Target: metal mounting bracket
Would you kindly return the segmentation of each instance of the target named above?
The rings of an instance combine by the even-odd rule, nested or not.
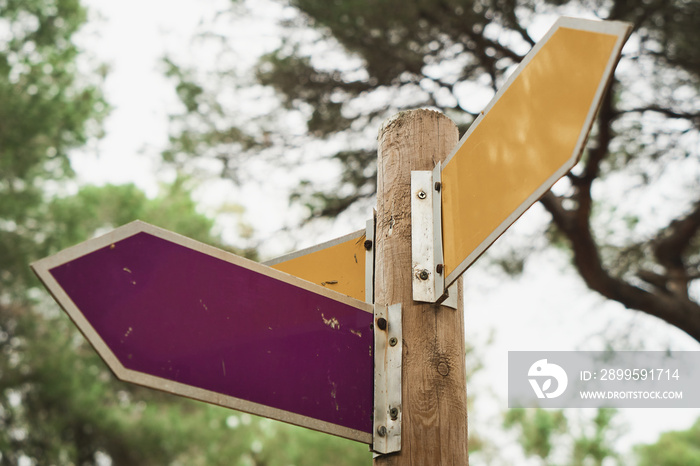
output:
[[[443,306],[449,307],[453,309],[458,309],[458,285],[456,280],[453,284],[448,287],[445,293],[444,298],[445,298],[440,304]]]
[[[401,423],[402,413],[401,390],[402,340],[402,326],[401,303],[387,306],[374,304],[374,396],[373,439],[372,450],[376,456],[399,451],[401,447]]]
[[[439,161],[433,171],[411,171],[412,268],[413,299],[417,301],[435,303],[445,299],[445,276],[442,243],[441,204],[441,164]]]

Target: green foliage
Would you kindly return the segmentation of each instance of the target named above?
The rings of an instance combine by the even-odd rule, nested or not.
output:
[[[654,11],[649,21],[644,23],[642,32],[648,40],[657,41],[660,47],[655,52],[656,56],[670,65],[684,70],[700,78],[700,54],[697,49],[695,40],[698,34],[697,25],[700,20],[700,3],[693,1],[680,1],[666,2],[662,0],[654,0],[648,9]],[[639,5],[639,10],[644,10]]]
[[[71,38],[85,20],[85,11],[77,0],[10,0],[0,3],[0,32],[10,34],[0,41],[0,273],[0,465],[22,464],[95,465],[101,457],[119,465],[199,464],[203,465],[260,464],[263,455],[267,464],[304,464],[296,450],[273,442],[279,437],[304,450],[333,451],[350,463],[369,454],[341,440],[327,440],[324,434],[307,434],[301,442],[292,441],[297,435],[294,428],[118,382],[69,320],[38,285],[27,264],[33,261],[129,221],[139,218],[208,243],[221,245],[212,232],[212,220],[197,212],[187,183],[183,178],[163,188],[158,198],[150,199],[133,185],[83,186],[73,195],[69,151],[100,134],[100,123],[108,107],[100,94],[101,70],[79,72],[76,62],[79,52]],[[181,94],[195,96],[196,90],[182,89]],[[233,418],[241,419],[239,428],[234,428]]]
[[[583,466],[592,463],[587,460],[591,460],[594,465],[602,465],[606,458],[617,458],[617,453],[613,447],[617,433],[614,428],[613,421],[618,411],[611,408],[599,408],[592,422],[592,428],[590,433],[585,430],[574,442],[574,448],[572,462],[572,466]]]
[[[696,466],[700,465],[700,419],[698,419],[692,427],[684,431],[674,431],[662,433],[656,443],[647,445],[639,445],[635,448],[639,462],[637,466],[654,466],[658,465],[671,466]]]
[[[537,456],[543,459],[547,459],[552,452],[553,444],[553,437],[559,434],[566,432],[567,426],[567,420],[562,410],[548,410],[538,408],[534,409],[512,409],[507,412],[504,421],[505,428],[518,428],[520,435],[519,441],[522,446],[525,453],[529,456]]]
[[[266,434],[262,451],[256,456],[257,464],[263,464],[273,466],[285,466],[291,464],[302,466],[325,465],[331,466],[336,465],[348,466],[370,464],[371,456],[366,445],[314,432],[304,428],[275,423],[273,428],[271,422],[271,429]]]
[[[508,429],[517,430],[519,442],[527,456],[540,458],[543,464],[566,464],[570,466],[603,465],[605,460],[613,460],[619,457],[613,446],[617,436],[614,420],[617,413],[616,409],[606,408],[597,409],[593,419],[580,422],[576,425],[566,414],[564,410],[551,410],[539,408],[521,409],[509,409],[504,420],[504,426]],[[567,457],[565,462],[561,463],[561,457]]]
[[[228,121],[223,123],[226,116],[218,98],[205,91],[202,85],[197,82],[196,71],[182,67],[166,57],[163,61],[165,75],[175,83],[175,89],[184,110],[180,113],[171,115],[170,119],[175,130],[170,136],[170,143],[168,148],[161,153],[166,162],[174,164],[180,173],[196,173],[192,156],[213,158],[222,163],[221,174],[238,180],[239,157],[232,156],[232,154],[254,150],[259,150],[269,145],[264,134],[258,137]],[[223,76],[224,86],[231,85],[230,78]],[[245,126],[250,130],[250,123]]]
[[[487,46],[493,47],[494,57],[501,54],[497,43],[477,37],[474,32],[488,24],[497,9],[486,9],[479,2],[452,0],[437,2],[426,0],[403,2],[398,0],[337,2],[330,9],[327,2],[315,0],[297,0],[290,2],[306,15],[313,27],[327,30],[347,50],[362,57],[370,77],[368,81],[374,86],[393,85],[422,77],[424,66],[428,63],[454,56],[456,48],[476,51],[486,57],[485,50]]]
[[[18,464],[19,458],[26,457],[40,464],[94,464],[96,451],[108,455],[119,464],[149,464],[145,459],[153,458],[152,465],[163,461],[185,446],[176,444],[171,446],[173,429],[155,429],[152,424],[166,413],[149,414],[143,403],[131,403],[128,390],[122,384],[115,381],[104,364],[79,336],[66,317],[43,319],[40,314],[25,309],[10,322],[13,336],[3,351],[7,357],[0,365],[0,386],[3,428],[0,437],[3,464]],[[160,423],[170,425],[165,418]]]
[[[350,95],[345,95],[349,89],[343,89],[345,82],[340,72],[319,70],[313,67],[308,57],[290,56],[279,50],[261,58],[256,74],[258,80],[261,84],[275,88],[280,94],[285,108],[291,109],[302,103],[310,103],[314,106],[311,115],[307,123],[308,131],[318,137],[323,137],[335,132],[342,131],[349,127],[352,120],[343,116],[342,111],[342,101]],[[366,91],[369,87],[367,83],[356,82],[351,85],[354,93]],[[342,94],[336,93],[342,89]]]
[[[204,92],[203,88],[189,79],[186,73],[170,60],[166,58],[164,60],[164,64],[166,68],[165,75],[170,78],[175,78],[177,82],[176,91],[178,96],[185,107],[187,112],[194,112],[199,109],[200,99]]]
[[[89,237],[95,232],[117,227],[137,219],[168,229],[209,244],[218,244],[219,240],[210,233],[213,226],[213,220],[199,213],[184,180],[176,180],[173,184],[162,187],[160,195],[154,199],[148,199],[145,194],[134,185],[107,185],[102,187],[88,186],[82,187],[76,195],[54,199],[47,205],[47,217],[50,223],[56,225],[56,229],[48,241],[59,243],[54,248],[53,243],[49,249],[54,251],[69,244],[74,244]]]
[[[10,34],[9,40],[0,40],[0,150],[0,256],[3,260],[3,269],[0,273],[0,285],[3,293],[15,293],[32,280],[24,260],[34,258],[36,238],[42,234],[42,214],[38,211],[43,201],[43,188],[48,180],[59,179],[71,173],[67,155],[69,150],[82,144],[99,132],[99,124],[107,108],[99,91],[100,74],[78,75],[75,60],[78,52],[70,37],[84,21],[85,13],[79,2],[71,0],[4,1],[0,6],[0,29]]]

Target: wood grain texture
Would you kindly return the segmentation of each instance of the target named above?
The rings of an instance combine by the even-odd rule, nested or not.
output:
[[[467,465],[467,410],[463,304],[460,296],[458,310],[432,304],[418,303],[412,300],[411,267],[410,171],[415,170],[432,170],[437,161],[444,160],[458,142],[458,131],[453,122],[441,113],[428,110],[416,110],[400,113],[386,122],[379,132],[378,195],[376,240],[375,301],[379,304],[403,303],[403,310],[402,429],[402,448],[400,452],[375,458],[374,465],[410,465],[415,466],[438,465]]]

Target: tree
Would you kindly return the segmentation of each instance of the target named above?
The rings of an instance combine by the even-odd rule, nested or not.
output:
[[[83,144],[99,130],[99,123],[107,108],[98,88],[101,78],[99,73],[78,75],[75,61],[78,51],[70,38],[85,20],[85,13],[78,1],[64,0],[53,2],[41,0],[4,2],[0,9],[0,15],[3,19],[3,29],[9,33],[9,40],[3,39],[0,51],[0,180],[0,255],[3,259],[3,272],[0,276],[3,296],[26,288],[33,278],[23,261],[33,254],[41,227],[40,221],[43,191],[52,181],[64,178],[71,173],[68,157],[69,150]]]
[[[552,219],[546,233],[550,244],[568,250],[573,266],[589,288],[622,305],[665,320],[700,341],[700,308],[696,282],[700,277],[700,200],[698,196],[700,129],[700,54],[694,46],[699,40],[700,3],[683,0],[638,2],[541,0],[524,4],[513,0],[444,0],[331,2],[315,0],[279,1],[292,6],[298,14],[285,18],[286,36],[280,47],[260,59],[252,83],[258,98],[272,88],[278,97],[278,109],[246,119],[241,116],[241,99],[229,108],[227,98],[218,98],[216,84],[236,82],[226,70],[220,70],[219,80],[203,79],[193,70],[170,66],[186,106],[180,115],[176,115],[171,147],[164,155],[180,164],[214,157],[220,164],[223,176],[233,179],[252,157],[279,160],[292,153],[291,163],[299,163],[299,147],[307,147],[314,161],[325,158],[336,161],[341,175],[323,187],[304,180],[291,197],[307,207],[310,219],[335,216],[360,203],[369,208],[376,189],[376,144],[371,138],[384,119],[403,109],[425,106],[440,109],[457,121],[463,132],[480,109],[469,101],[476,90],[493,93],[542,33],[542,26],[556,15],[580,13],[598,18],[631,22],[635,27],[610,91],[602,103],[592,135],[579,165],[539,202]],[[279,115],[287,115],[304,121],[303,129],[292,127]]]
[[[211,233],[213,221],[196,211],[188,183],[183,178],[164,188],[160,196],[152,200],[134,186],[76,186],[70,165],[70,151],[99,136],[108,107],[100,92],[104,69],[87,70],[76,62],[80,54],[71,38],[85,21],[85,11],[78,0],[10,0],[0,4],[0,222],[0,452],[0,465],[34,464],[81,465],[106,464],[207,464],[243,465],[322,464],[322,460],[305,464],[306,459],[326,450],[340,459],[333,464],[356,464],[368,455],[365,447],[340,439],[329,439],[227,410],[128,385],[117,381],[64,314],[60,312],[30,272],[29,263],[116,226],[139,218],[220,247],[221,240]]]
[[[519,441],[524,451],[527,456],[536,456],[540,458],[544,461],[548,459],[552,453],[553,445],[553,441],[552,437],[566,432],[567,427],[567,419],[562,410],[549,411],[539,408],[534,409],[511,409],[506,413],[504,421],[504,426],[509,429],[519,429]]]
[[[609,408],[598,408],[593,417],[580,419],[576,423],[572,416],[567,417],[566,412],[571,410],[525,409],[509,409],[504,418],[504,426],[509,430],[515,431],[520,445],[527,456],[539,458],[543,464],[589,465],[616,464],[634,464],[638,466],[693,466],[700,465],[700,418],[687,430],[670,431],[661,433],[655,443],[634,445],[632,456],[620,454],[615,447],[615,440],[622,432],[617,424],[617,410]]]
[[[641,445],[635,447],[640,466],[664,465],[669,466],[695,466],[700,465],[700,419],[690,428],[684,431],[673,431],[662,433],[655,444]]]
[[[551,410],[539,408],[531,409],[509,409],[505,416],[504,426],[508,429],[517,431],[519,442],[527,456],[540,458],[543,464],[564,464],[575,466],[591,465],[602,466],[606,459],[615,459],[619,456],[614,447],[614,443],[617,437],[614,422],[617,411],[611,408],[598,408],[593,418],[581,421],[578,426],[572,426],[572,418],[567,418],[564,410]],[[565,451],[556,452],[557,448],[562,451],[562,446],[566,446]],[[561,459],[554,458],[566,458],[563,463]]]

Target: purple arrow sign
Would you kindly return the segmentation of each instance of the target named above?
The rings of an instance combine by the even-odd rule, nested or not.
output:
[[[61,252],[31,265],[38,276],[118,377],[134,383],[322,431],[366,443],[371,443],[373,402],[372,306],[237,256],[141,222],[134,222],[105,235]]]

